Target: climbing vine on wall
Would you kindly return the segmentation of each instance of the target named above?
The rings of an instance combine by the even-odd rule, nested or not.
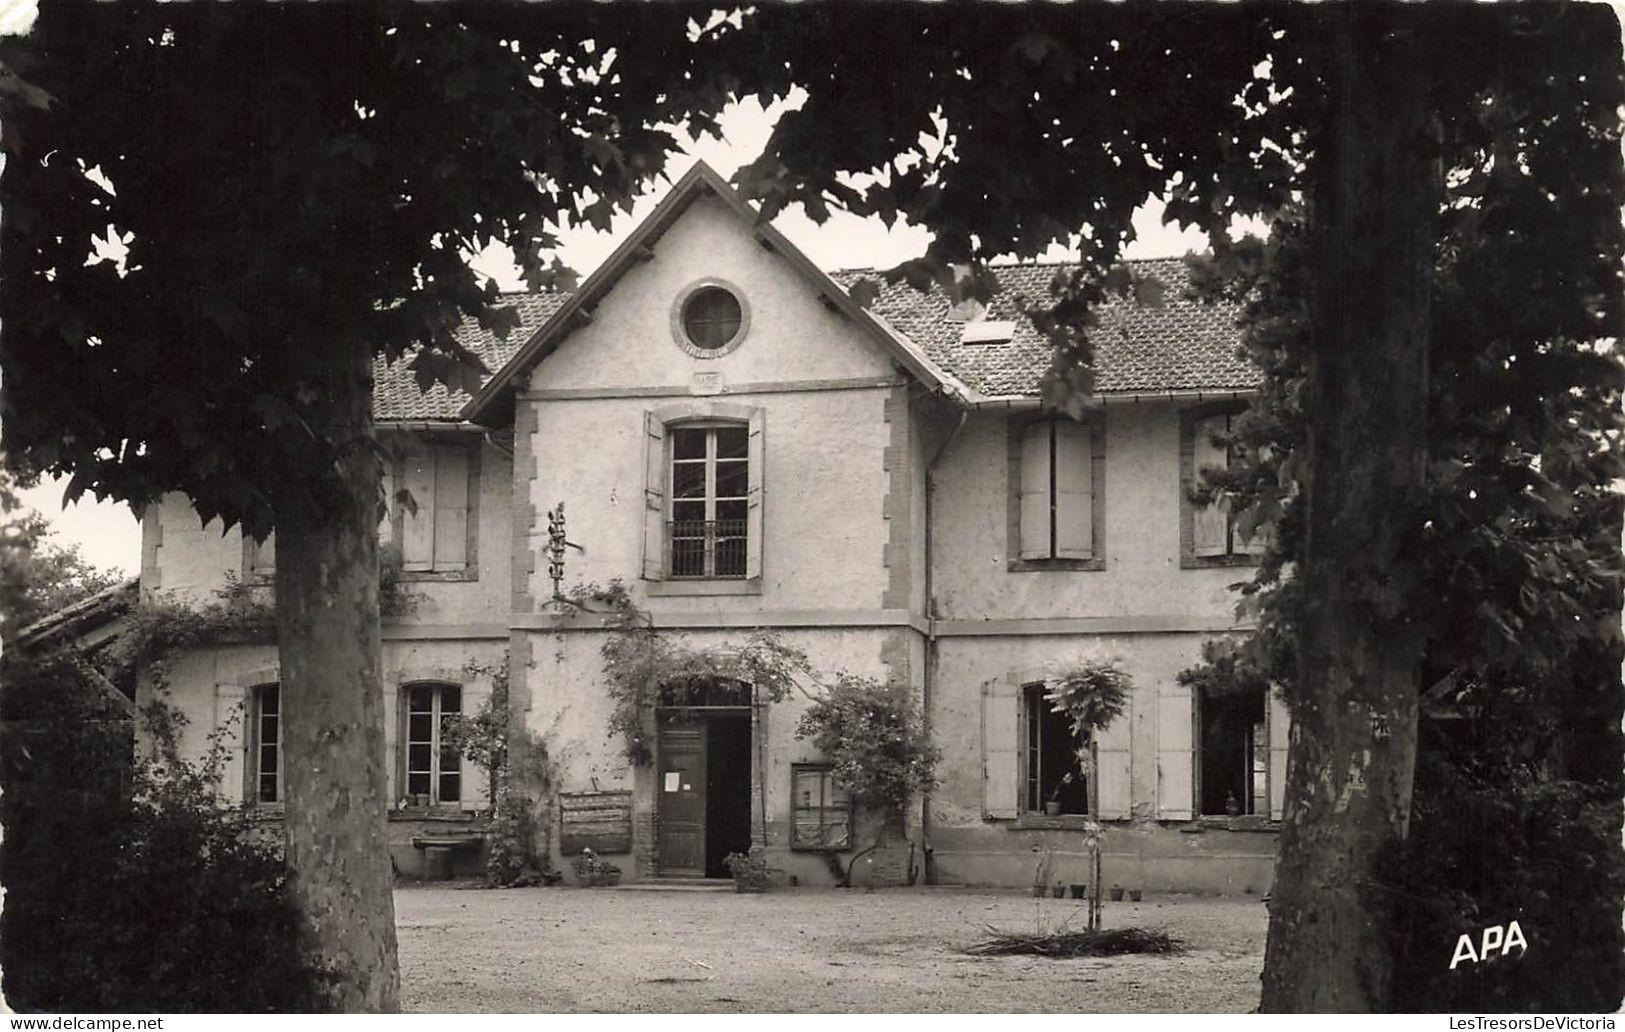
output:
[[[694,703],[708,687],[738,690],[740,704],[780,702],[796,690],[812,697],[805,685],[820,683],[805,654],[769,632],[757,631],[740,644],[726,643],[712,647],[698,648],[682,636],[659,632],[646,613],[635,606],[623,582],[617,579],[604,588],[594,583],[576,587],[561,600],[582,613],[606,616],[618,627],[601,648],[608,691],[615,705],[609,721],[609,734],[622,737],[626,758],[639,767],[652,762],[647,718],[657,704],[678,707]]]

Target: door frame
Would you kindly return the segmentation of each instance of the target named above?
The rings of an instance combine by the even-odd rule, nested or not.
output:
[[[754,699],[754,688],[752,702],[746,705],[728,706],[654,706],[653,710],[655,726],[654,745],[654,759],[650,778],[652,831],[649,853],[651,861],[647,877],[661,877],[660,851],[662,734],[662,716],[671,711],[687,711],[695,723],[708,722],[708,714],[737,716],[748,712],[750,721],[750,815],[750,839],[753,848],[765,845],[762,774],[765,758],[762,753],[763,705]]]

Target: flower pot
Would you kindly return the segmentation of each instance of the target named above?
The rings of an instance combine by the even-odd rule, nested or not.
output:
[[[1070,887],[1072,899],[1085,899],[1087,896],[1087,884],[1074,883]]]
[[[1142,899],[1142,889],[1134,889],[1129,891],[1129,897],[1131,901],[1138,902]]]
[[[1032,895],[1036,898],[1044,898],[1047,894],[1047,886],[1040,884],[1036,884],[1032,886]]]
[[[1057,899],[1064,898],[1066,889],[1064,885],[1060,883],[1056,883],[1052,888],[1052,896]]]
[[[1112,901],[1117,902],[1122,901],[1124,897],[1124,889],[1119,886],[1113,886],[1110,890],[1110,897]]]
[[[1044,803],[1044,811],[1047,816],[1060,816],[1061,802],[1052,800]]]

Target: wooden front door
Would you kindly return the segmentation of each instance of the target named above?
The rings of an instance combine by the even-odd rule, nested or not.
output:
[[[681,722],[671,718],[661,718],[658,748],[658,870],[662,874],[703,878],[706,865],[706,797],[707,773],[706,750],[707,728],[704,722]]]

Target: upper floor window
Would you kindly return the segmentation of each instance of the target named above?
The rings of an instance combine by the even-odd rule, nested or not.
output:
[[[458,574],[473,569],[472,503],[477,491],[477,472],[470,447],[466,443],[413,440],[401,456],[396,485],[410,492],[417,511],[400,505],[398,541],[404,572]]]
[[[757,581],[761,576],[762,535],[763,411],[724,403],[698,402],[647,413],[648,453],[644,565],[643,578],[656,581]]]
[[[1240,535],[1229,498],[1218,497],[1201,506],[1189,497],[1200,484],[1204,469],[1226,469],[1241,457],[1233,438],[1233,420],[1241,413],[1233,408],[1224,411],[1186,411],[1181,418],[1181,439],[1182,490],[1181,499],[1182,561],[1187,565],[1223,565],[1254,562],[1266,549],[1270,538],[1269,527],[1258,527],[1248,540]]]
[[[462,441],[433,441],[413,437],[392,461],[385,461],[381,485],[386,502],[379,526],[379,541],[399,549],[403,572],[413,579],[464,580],[477,576],[476,545],[478,479],[478,447]],[[276,540],[274,531],[263,543],[244,536],[244,574],[250,582],[267,583],[274,577]],[[416,510],[396,500],[401,489],[409,491]]]
[[[671,313],[671,328],[674,340],[681,349],[697,358],[717,358],[730,352],[742,343],[749,330],[750,310],[742,292],[732,284],[716,278],[706,278],[692,283],[678,294]]]
[[[416,683],[405,687],[405,720],[403,778],[405,795],[417,806],[428,806],[458,802],[462,799],[461,752],[445,740],[446,724],[462,712],[462,689],[459,685],[444,683]]]
[[[673,428],[670,433],[672,459],[670,472],[671,516],[669,527],[669,572],[672,577],[743,578],[746,568],[747,516],[749,481],[748,428],[742,425]]]
[[[1103,427],[1099,418],[1085,424],[1063,417],[1012,425],[1010,450],[1012,569],[1102,569],[1104,556],[1102,541],[1104,469],[1103,456]]]
[[[253,689],[250,698],[249,754],[251,765],[252,800],[260,804],[281,803],[285,796],[282,778],[280,690],[278,684],[267,684]]]

